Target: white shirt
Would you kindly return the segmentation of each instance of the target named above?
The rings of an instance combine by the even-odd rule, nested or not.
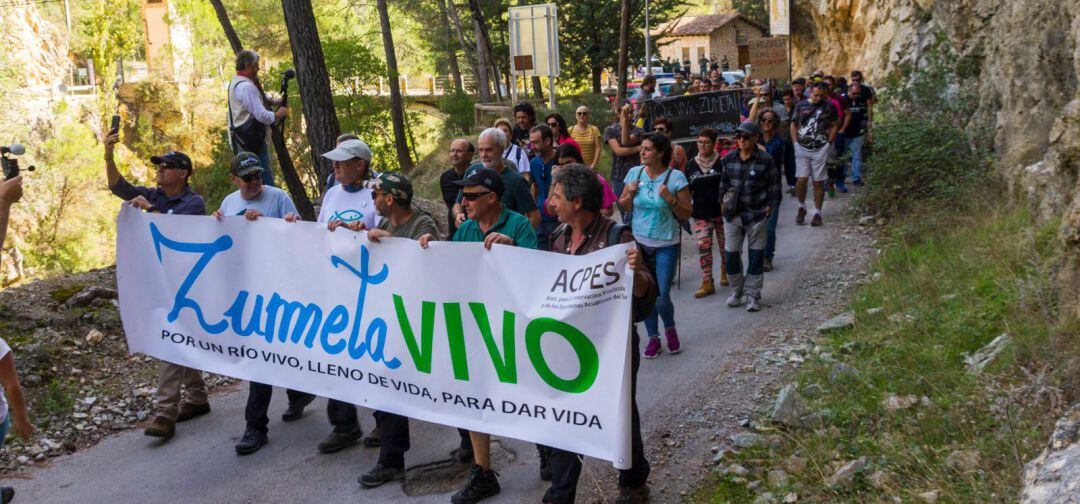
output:
[[[362,221],[367,229],[375,229],[380,216],[375,208],[371,189],[363,188],[356,192],[349,193],[340,183],[328,190],[324,195],[317,222],[324,223],[334,220],[340,220],[345,222]]]
[[[530,173],[530,161],[526,152],[519,146],[512,144],[511,143],[503,153],[503,158],[511,162],[516,166],[519,173]]]
[[[266,108],[263,103],[261,94],[252,80],[240,75],[235,75],[230,82],[229,103],[232,115],[232,126],[237,127],[245,123],[252,117],[264,124],[269,125],[275,121],[274,113]]]

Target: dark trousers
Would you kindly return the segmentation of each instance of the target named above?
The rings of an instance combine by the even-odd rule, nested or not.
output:
[[[792,187],[796,185],[796,166],[793,142],[789,139],[785,139],[785,144],[783,164],[784,164],[784,175],[788,185]]]
[[[374,415],[381,443],[378,463],[396,468],[404,468],[404,455],[410,448],[409,418],[399,415],[375,410]]]
[[[260,430],[264,433],[268,431],[268,425],[269,419],[267,414],[269,405],[272,397],[273,388],[271,385],[253,382],[250,382],[249,389],[249,394],[245,410],[245,419],[248,427]],[[290,404],[313,396],[314,395],[303,392],[287,389],[286,391]]]
[[[352,404],[329,398],[327,406],[327,414],[334,428],[334,432],[343,433],[351,432],[360,428],[358,419],[356,406]]]
[[[637,488],[646,483],[651,470],[650,466],[644,454],[639,412],[636,401],[636,390],[638,370],[640,365],[639,336],[635,327],[633,331],[631,383],[631,450],[632,464],[630,469],[619,471],[619,483],[621,487]],[[578,454],[556,448],[550,448],[549,460],[552,473],[552,483],[543,498],[543,502],[555,504],[567,504],[575,502],[577,485],[582,468],[582,457]]]

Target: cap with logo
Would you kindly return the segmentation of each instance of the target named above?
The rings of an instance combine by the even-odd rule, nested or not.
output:
[[[244,151],[237,154],[232,158],[230,171],[234,175],[242,178],[250,174],[262,172],[263,168],[259,159],[254,153]]]
[[[375,179],[366,181],[364,184],[369,189],[382,191],[392,196],[403,203],[408,204],[413,197],[413,188],[410,180],[403,174],[392,172],[384,172]]]
[[[155,165],[164,165],[191,171],[192,169],[192,163],[189,157],[184,153],[177,151],[171,151],[159,156],[153,156],[150,158],[150,162]]]
[[[480,186],[494,192],[501,197],[505,190],[505,186],[500,174],[493,169],[487,168],[480,168],[459,181],[454,183],[461,187],[469,187]]]
[[[364,142],[360,140],[346,140],[338,145],[335,149],[322,155],[324,157],[333,161],[346,161],[357,158],[366,160],[370,162],[372,159],[372,154],[368,145]]]
[[[736,128],[736,132],[739,133],[752,135],[760,133],[760,129],[757,124],[751,121],[744,121]]]

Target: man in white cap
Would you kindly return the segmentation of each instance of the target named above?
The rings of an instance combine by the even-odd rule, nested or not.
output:
[[[356,229],[375,229],[380,217],[375,206],[372,189],[365,187],[364,182],[371,178],[372,151],[364,141],[351,139],[339,143],[337,148],[322,155],[333,162],[334,176],[338,183],[329,189],[324,195],[317,222],[326,223],[330,232],[354,222],[360,222],[359,228],[356,224],[348,227]],[[362,435],[356,407],[346,402],[330,399],[327,406],[327,414],[334,428],[332,433],[317,446],[322,453],[333,453],[360,442]]]

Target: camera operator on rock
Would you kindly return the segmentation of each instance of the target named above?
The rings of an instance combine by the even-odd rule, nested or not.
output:
[[[267,127],[288,115],[288,108],[279,107],[276,112],[269,109],[270,106],[280,104],[267,98],[258,77],[260,69],[260,56],[253,51],[244,50],[237,53],[235,66],[237,73],[230,82],[228,97],[228,122],[231,145],[235,155],[243,151],[254,153],[259,159],[263,168],[263,185],[275,186],[266,139]]]
[[[112,193],[140,209],[164,214],[205,215],[205,204],[203,198],[192,190],[188,183],[193,170],[190,158],[182,152],[172,151],[160,156],[151,156],[150,161],[156,168],[157,187],[136,186],[124,179],[117,169],[114,158],[114,149],[119,140],[119,133],[112,133],[105,138],[105,162],[109,188]],[[159,366],[158,389],[155,399],[157,406],[157,415],[144,432],[148,436],[170,439],[175,433],[175,424],[210,412],[206,386],[200,371],[163,361]],[[181,384],[187,390],[186,399],[181,403]]]

